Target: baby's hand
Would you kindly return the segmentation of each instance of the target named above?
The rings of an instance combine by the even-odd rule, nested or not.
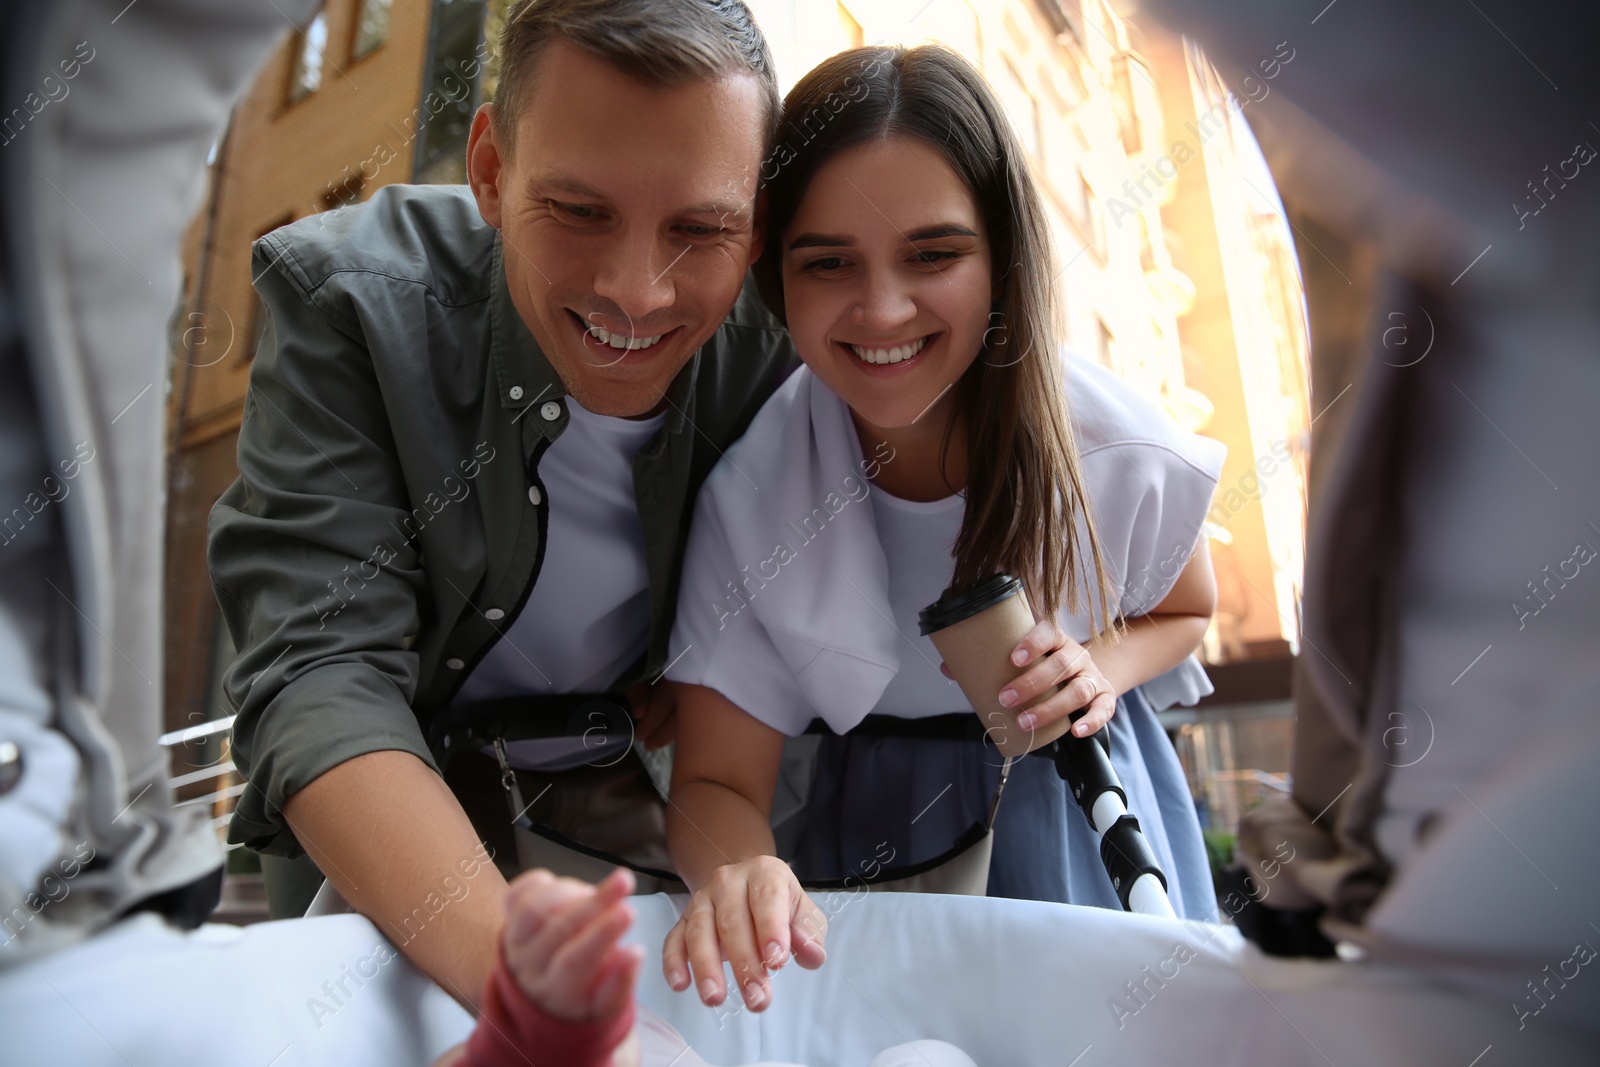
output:
[[[634,922],[634,911],[625,901],[634,888],[634,877],[627,869],[616,869],[596,886],[539,869],[526,872],[512,882],[507,896],[504,948],[507,967],[529,999],[550,1016],[574,1022],[588,1022],[613,1017],[631,1001],[644,953],[640,946],[619,946],[618,941]]]

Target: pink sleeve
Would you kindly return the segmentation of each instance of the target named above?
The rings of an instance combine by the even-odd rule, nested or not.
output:
[[[485,985],[478,1023],[470,1037],[464,1055],[456,1067],[527,1067],[531,1063],[581,1067],[609,1067],[612,1053],[634,1026],[635,1009],[631,1000],[627,1008],[610,1019],[579,1023],[556,1018],[543,1011],[523,993],[507,966],[502,952]]]

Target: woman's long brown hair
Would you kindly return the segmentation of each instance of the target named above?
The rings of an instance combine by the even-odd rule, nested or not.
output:
[[[1049,236],[1038,193],[1026,169],[1022,149],[982,76],[956,53],[939,46],[861,48],[833,56],[808,73],[787,95],[775,150],[762,167],[769,242],[778,243],[817,168],[840,151],[892,136],[918,137],[940,152],[973,194],[989,236],[996,303],[982,351],[957,384],[955,404],[967,430],[967,483],[965,515],[954,549],[953,589],[969,587],[1000,571],[1020,578],[1037,613],[1053,619],[1063,605],[1075,613],[1087,600],[1093,633],[1116,630],[1117,589],[1106,571],[1067,409],[1059,342],[1061,333]],[[781,257],[769,253],[758,261],[755,273],[765,301],[780,319],[784,317]],[[1073,519],[1082,514],[1088,544],[1079,544]],[[946,429],[941,461],[956,423],[954,417]]]

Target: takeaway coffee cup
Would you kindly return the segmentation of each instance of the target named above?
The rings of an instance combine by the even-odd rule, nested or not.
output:
[[[1021,729],[1016,722],[1018,715],[1059,691],[1057,684],[1025,704],[1006,709],[997,701],[1001,689],[1021,672],[1010,660],[1010,652],[1036,623],[1020,580],[1002,573],[962,592],[950,591],[919,613],[920,633],[929,636],[1002,755],[1017,758],[1064,735],[1072,724],[1068,717],[1035,730]]]

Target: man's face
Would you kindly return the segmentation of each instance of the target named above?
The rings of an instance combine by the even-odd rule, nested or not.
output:
[[[754,76],[732,75],[666,89],[636,81],[604,60],[557,40],[542,53],[519,114],[513,147],[503,146],[485,108],[476,116],[468,151],[469,177],[484,220],[502,231],[507,284],[515,307],[572,395],[588,410],[615,416],[641,416],[659,407],[670,381],[727,317],[760,246],[754,203],[763,139],[761,94]]]

